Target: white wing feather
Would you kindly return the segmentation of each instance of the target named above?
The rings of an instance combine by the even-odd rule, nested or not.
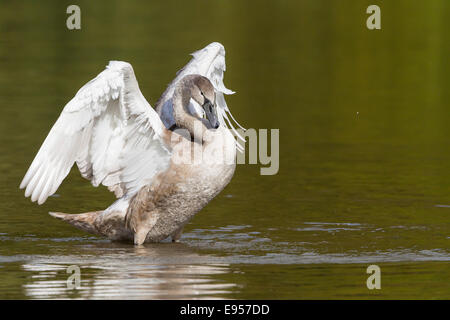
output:
[[[235,92],[226,88],[223,82],[223,74],[226,69],[225,58],[225,50],[222,44],[214,42],[204,48],[193,53],[193,57],[187,65],[177,72],[177,76],[169,85],[156,104],[156,110],[160,116],[165,126],[168,128],[175,124],[173,113],[172,96],[177,82],[185,76],[191,74],[199,74],[208,78],[215,87],[216,95],[216,102],[219,121],[222,125],[231,129],[239,139],[245,142],[241,135],[237,132],[232,120],[241,128],[245,130],[233,117],[225,101],[224,94],[234,94]],[[198,113],[202,112],[201,107],[191,100],[190,110],[195,109]],[[236,145],[238,149],[243,150],[238,142]]]
[[[125,62],[111,61],[105,70],[81,88],[74,97],[64,108],[60,116],[52,128],[32,163],[21,183],[20,188],[26,188],[25,195],[40,204],[44,203],[48,197],[54,193],[68,174],[75,161],[83,177],[89,179],[95,187],[102,183],[119,196],[134,193],[142,186],[150,182],[156,173],[168,167],[171,152],[166,149],[161,137],[164,127],[157,113],[153,110],[140,91],[131,65]]]

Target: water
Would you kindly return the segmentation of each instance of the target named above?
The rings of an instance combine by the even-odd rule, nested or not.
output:
[[[369,31],[365,27],[367,1],[261,1],[256,4],[239,1],[192,1],[184,3],[168,0],[160,3],[129,1],[96,2],[80,1],[83,29],[71,32],[65,28],[66,3],[3,1],[0,5],[0,104],[2,113],[0,130],[0,298],[228,298],[285,299],[450,298],[450,131],[448,110],[450,73],[449,6],[448,0],[418,1],[397,1],[382,4],[382,31]],[[74,169],[54,196],[41,206],[29,202],[17,186],[64,104],[113,58],[132,62],[144,95],[153,105],[177,70],[187,62],[189,53],[215,40],[223,43],[227,51],[226,85],[238,93],[226,99],[236,119],[248,128],[280,128],[280,172],[275,176],[259,176],[259,165],[239,165],[231,184],[189,223],[179,244],[153,244],[140,248],[87,235],[47,215],[47,211],[80,212],[105,209],[115,198],[103,188],[94,188]],[[368,290],[366,269],[371,263],[381,266],[382,290]],[[67,289],[67,266],[78,265],[81,269],[81,290]]]

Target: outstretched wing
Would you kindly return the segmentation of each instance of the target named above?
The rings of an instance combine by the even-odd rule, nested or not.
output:
[[[204,48],[193,53],[193,57],[187,65],[177,72],[177,76],[169,85],[156,104],[156,110],[160,116],[165,126],[169,128],[175,124],[173,113],[172,96],[177,82],[185,76],[191,74],[199,74],[208,78],[215,87],[216,95],[216,102],[219,121],[222,125],[231,129],[239,139],[245,141],[236,130],[234,123],[239,127],[244,129],[233,117],[225,101],[224,94],[234,94],[234,92],[226,88],[223,82],[223,74],[226,69],[225,58],[225,50],[222,44],[214,42]],[[198,112],[200,116],[203,110],[196,102],[191,99],[191,104],[189,107],[192,113]],[[238,150],[243,148],[237,143]]]
[[[22,181],[19,188],[26,188],[25,195],[40,204],[44,203],[49,196],[55,193],[75,162],[84,178],[89,179],[94,186],[105,185],[118,196],[135,193],[142,186],[149,183],[156,174],[169,166],[170,152],[164,144],[162,137],[165,128],[158,115],[144,98],[140,90],[131,65],[125,62],[111,61],[104,71],[81,88],[74,97],[64,108],[60,116],[50,131]]]

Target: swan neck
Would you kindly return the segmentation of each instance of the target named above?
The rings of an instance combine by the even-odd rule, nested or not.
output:
[[[190,102],[191,96],[191,90],[192,82],[182,81],[176,88],[174,93],[173,100],[173,110],[175,122],[177,127],[187,129],[192,137],[196,140],[202,141],[205,128],[204,124],[200,120],[193,116],[188,112],[188,107]]]

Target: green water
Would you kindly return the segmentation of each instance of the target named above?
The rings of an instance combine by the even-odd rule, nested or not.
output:
[[[369,31],[365,25],[367,7],[372,1],[329,0],[291,1],[121,1],[77,1],[82,13],[81,31],[68,31],[65,24],[68,1],[5,1],[0,2],[0,298],[221,298],[296,299],[401,298],[450,299],[450,119],[449,106],[450,2],[446,0],[416,1],[384,1],[380,4],[382,30]],[[40,207],[24,197],[18,185],[60,111],[81,86],[101,71],[110,59],[131,61],[144,95],[153,106],[178,69],[189,60],[188,54],[216,40],[227,49],[225,84],[238,93],[226,99],[236,119],[247,128],[280,128],[280,170],[276,176],[260,176],[260,165],[239,165],[229,186],[189,223],[180,244],[167,243],[147,245],[143,248],[114,243],[86,234],[47,215],[48,210],[74,213],[105,209],[115,198],[103,188],[94,188],[74,169],[54,196]],[[381,290],[368,290],[366,268],[373,263],[381,268]],[[81,289],[68,289],[66,268],[72,264],[81,267]]]

